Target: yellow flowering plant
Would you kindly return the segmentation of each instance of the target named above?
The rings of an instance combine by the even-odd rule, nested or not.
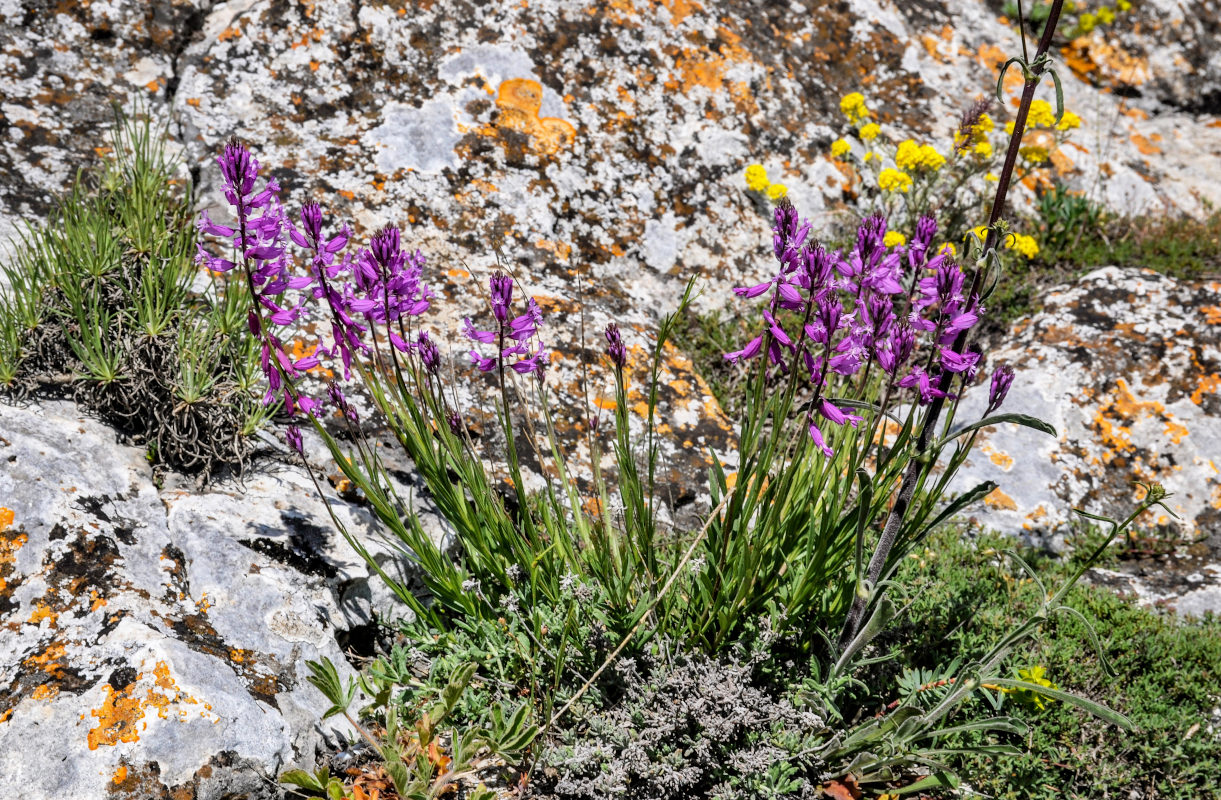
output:
[[[1131,12],[1135,4],[1130,0],[1108,0],[1102,3],[1095,0],[1079,0],[1064,4],[1057,31],[1057,36],[1069,40],[1088,35],[1097,29],[1116,24],[1124,16]],[[1026,24],[1037,35],[1041,34],[1051,7],[1049,0],[1036,0],[1025,16]],[[1008,18],[1016,20],[1019,15],[1019,7],[1015,0],[1007,0],[1003,7],[1003,11]]]
[[[747,167],[744,174],[745,183],[749,191],[764,196],[773,204],[777,203],[783,198],[787,196],[787,187],[781,183],[774,183],[769,180],[766,170],[761,164],[756,163]]]
[[[896,233],[914,231],[916,221],[925,214],[935,212],[951,243],[961,242],[969,231],[967,219],[985,211],[1004,156],[1005,145],[1014,128],[1013,123],[998,124],[989,112],[991,101],[979,100],[965,111],[944,147],[912,138],[898,140],[877,122],[863,95],[855,92],[844,96],[839,105],[849,129],[830,145],[830,155],[847,178],[847,189],[858,196],[868,212],[886,215]],[[1067,109],[1058,120],[1051,103],[1036,99],[1029,108],[1027,128],[1013,179],[1037,191],[1053,184],[1052,157],[1082,123],[1080,117]],[[1030,259],[1038,253],[1038,245],[1032,237],[1008,234],[1007,252]]]
[[[869,211],[886,215],[897,230],[912,232],[919,216],[935,211],[952,234],[963,232],[967,216],[984,206],[984,195],[992,190],[981,179],[993,165],[1000,147],[994,147],[991,138],[997,126],[987,112],[987,103],[977,103],[967,113],[944,147],[910,138],[899,141],[877,122],[863,95],[854,92],[841,99],[840,108],[850,128],[830,146],[830,154],[848,180],[847,188],[863,199]]]

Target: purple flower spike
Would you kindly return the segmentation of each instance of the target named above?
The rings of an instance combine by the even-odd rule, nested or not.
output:
[[[607,341],[607,352],[613,362],[618,369],[625,368],[627,352],[618,326],[614,323],[607,324],[605,332],[605,337]]]
[[[446,414],[446,419],[451,432],[456,436],[462,436],[465,430],[463,421],[459,413],[453,410],[449,410]]]
[[[498,272],[491,276],[490,284],[493,312],[498,322],[502,324],[508,319],[513,293],[513,278],[502,273]]]
[[[992,375],[988,408],[985,414],[990,413],[1001,407],[1014,380],[1014,371],[1010,365],[1006,364],[997,368]]]
[[[312,245],[316,247],[321,237],[322,212],[320,206],[316,203],[307,203],[302,208],[300,214],[302,225],[308,238]]]
[[[390,269],[397,266],[396,261],[401,251],[399,230],[392,226],[386,226],[374,234],[370,242],[370,252],[377,263],[384,268]]]
[[[440,352],[438,347],[426,331],[421,331],[418,337],[416,345],[423,367],[428,374],[435,376],[439,374],[440,364]]]
[[[234,205],[239,205],[238,198],[244,199],[252,192],[259,168],[259,164],[251,155],[247,147],[235,138],[231,138],[226,144],[221,156],[217,159],[225,185],[227,199]],[[234,197],[228,197],[231,192]]]
[[[936,234],[938,228],[935,218],[930,215],[925,215],[917,222],[916,231],[908,250],[908,265],[914,273],[925,267],[928,260],[928,252],[933,238]]]
[[[303,455],[303,442],[300,430],[297,425],[290,425],[287,429],[285,435],[286,440],[289,446],[298,453]]]

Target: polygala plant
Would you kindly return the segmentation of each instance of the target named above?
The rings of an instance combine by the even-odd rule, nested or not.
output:
[[[1019,736],[1027,726],[1012,715],[949,721],[982,690],[996,691],[996,707],[1011,690],[1069,702],[1124,725],[1122,716],[1049,685],[1005,676],[1003,658],[1062,605],[1070,580],[1014,631],[1000,633],[994,650],[872,718],[847,713],[863,685],[857,675],[878,657],[867,646],[899,613],[890,597],[896,567],[938,525],[996,488],[988,482],[950,500],[946,490],[981,428],[1006,422],[1055,433],[1037,418],[1000,411],[1015,374],[1005,365],[993,370],[983,419],[960,421],[957,404],[981,371],[982,354],[968,343],[994,284],[1002,214],[1036,87],[1047,68],[1048,33],[1033,60],[1016,59],[1027,79],[984,234],[960,255],[936,244],[939,224],[930,214],[915,219],[910,240],[889,237],[886,215],[867,216],[849,249],[830,251],[811,236],[811,225],[785,197],[775,198],[771,279],[733,292],[762,302],[755,335],[724,357],[753,371],[739,424],[737,470],[732,479],[716,459],[710,472],[711,509],[697,531],[663,531],[658,523],[656,410],[663,347],[677,316],[664,318],[651,351],[643,438],[631,435],[626,373],[630,351],[616,325],[604,332],[617,398],[611,442],[618,480],[604,480],[595,449],[592,499],[570,473],[549,412],[547,320],[539,304],[509,274],[491,274],[485,311],[472,310],[462,324],[470,367],[493,378],[503,460],[495,472],[476,446],[454,396],[446,390],[440,341],[421,321],[437,299],[425,282],[425,257],[404,248],[397,227],[382,228],[355,254],[348,226],[328,226],[320,206],[310,202],[290,214],[273,177],[259,186],[259,165],[245,144],[231,140],[218,158],[232,225],[201,217],[200,231],[232,248],[220,254],[199,246],[199,261],[213,271],[232,274],[247,291],[247,326],[267,381],[265,403],[280,401],[293,420],[286,441],[303,454],[302,423],[313,429],[402,553],[418,566],[424,597],[390,576],[333,514],[333,523],[417,616],[407,635],[442,664],[456,652],[470,655],[432,695],[412,676],[403,648],[373,663],[358,684],[342,682],[332,664],[315,665],[314,681],[377,751],[399,795],[430,798],[486,767],[488,754],[524,766],[552,736],[577,735],[581,717],[614,702],[617,659],[683,650],[692,667],[774,647],[805,664],[789,720],[805,719],[801,735],[762,730],[786,768],[767,772],[774,797],[833,780],[911,792],[954,784],[942,740],[967,730]],[[454,531],[453,553],[433,541],[386,471],[343,387],[357,380],[423,479],[431,499]],[[310,314],[327,333],[308,355],[291,355],[284,330]],[[330,775],[293,772],[284,778],[315,793],[345,791]],[[535,452],[551,477],[538,492],[526,492],[522,456]],[[326,363],[336,377],[316,396],[306,391],[305,373]],[[452,724],[448,759],[429,756],[441,723]],[[361,721],[349,711],[358,687],[373,701]],[[331,413],[347,433],[344,444],[322,423]],[[1137,513],[1164,500],[1160,488],[1150,488]],[[977,752],[1018,753],[1011,744],[988,744]],[[694,292],[689,283],[677,310],[684,311]],[[1113,539],[1136,515],[1111,527]],[[1055,29],[1056,2],[1046,30]]]

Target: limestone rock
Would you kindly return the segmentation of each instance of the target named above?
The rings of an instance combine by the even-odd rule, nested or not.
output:
[[[244,486],[214,487],[203,493],[157,489],[140,451],[115,444],[114,433],[61,402],[37,408],[0,407],[0,615],[0,772],[29,798],[275,797],[277,772],[292,765],[311,766],[321,741],[320,718],[328,703],[307,680],[306,661],[327,657],[350,676],[343,647],[358,645],[371,609],[367,568],[337,535],[305,475],[291,468],[252,476]],[[338,512],[356,536],[369,536],[369,516],[339,503]]]
[[[1174,496],[1167,501],[1177,519],[1155,508],[1136,521],[1139,530],[1195,544],[1166,573],[1164,585],[1147,584],[1140,592],[1151,601],[1192,593],[1196,600],[1178,599],[1196,614],[1209,605],[1221,611],[1221,462],[1221,281],[1180,281],[1151,271],[1110,267],[1093,271],[1075,283],[1050,290],[1039,313],[1016,324],[1002,348],[987,355],[992,366],[1008,362],[1017,373],[1004,409],[1038,416],[1057,427],[1058,438],[1007,424],[986,430],[952,487],[961,492],[987,479],[1000,485],[973,514],[979,523],[991,528],[1055,542],[1068,531],[1073,507],[1123,520],[1144,494],[1133,482],[1160,483]],[[958,420],[977,420],[987,400],[986,381],[964,399]],[[1184,583],[1188,574],[1199,574],[1199,580]]]

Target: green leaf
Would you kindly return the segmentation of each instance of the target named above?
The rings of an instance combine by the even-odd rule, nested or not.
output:
[[[1083,697],[1060,690],[1021,680],[1005,678],[993,678],[988,682],[1003,687],[1022,689],[1032,692],[1076,706],[1108,722],[1130,731],[1136,731],[1134,723],[1124,715]]]
[[[991,416],[953,431],[935,445],[935,449],[939,450],[951,441],[967,433],[986,427],[1007,422],[1031,428],[1050,435],[1054,437],[1059,435],[1054,426],[1033,416],[1016,413],[1007,413]]]
[[[1015,63],[1020,65],[1025,73],[1026,65],[1020,57],[1012,57],[1002,65],[998,78],[996,90],[996,95],[999,102],[1004,103],[1003,83],[1005,75],[1009,67]]]
[[[981,500],[998,487],[994,481],[986,481],[976,486],[953,501],[930,523],[922,530],[916,539],[922,539],[930,532],[935,529],[944,521],[952,517],[965,508]]]
[[[832,674],[837,675],[841,673],[853,656],[884,629],[894,617],[896,613],[896,609],[892,601],[886,595],[882,595],[878,601],[874,611],[851,642],[847,646],[833,668]]]
[[[1056,115],[1055,121],[1058,125],[1064,116],[1064,96],[1060,78],[1056,70],[1050,67],[1046,67],[1044,72],[1052,77],[1055,89],[1056,99]]]
[[[282,773],[279,778],[279,782],[292,784],[311,791],[325,791],[325,785],[330,776],[327,768],[323,767],[318,772],[318,777],[304,770],[299,769],[289,770]]]
[[[976,731],[1009,733],[1024,736],[1029,732],[1029,726],[1018,718],[1006,716],[989,718],[966,723],[925,733],[920,738],[939,738],[951,735]]]
[[[356,684],[354,680],[350,679],[345,687],[334,665],[328,658],[324,657],[321,662],[307,661],[307,666],[313,674],[306,679],[322,692],[332,705],[323,715],[323,719],[346,712],[355,694]]]
[[[937,788],[957,788],[960,784],[960,779],[953,772],[938,772],[920,779],[901,788],[889,790],[893,794],[905,794]]]

